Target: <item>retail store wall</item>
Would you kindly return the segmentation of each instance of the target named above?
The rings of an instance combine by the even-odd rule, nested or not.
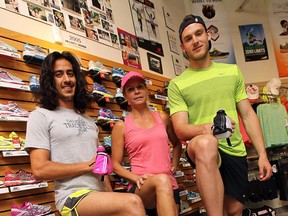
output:
[[[177,7],[175,7],[175,0],[159,0],[155,1],[150,1],[154,3],[154,5],[159,31],[158,41],[163,45],[164,57],[157,55],[161,58],[163,70],[163,76],[171,78],[175,76],[174,67],[172,63],[172,58],[167,35],[168,28],[165,25],[162,6],[168,9],[173,13],[171,16],[175,25],[175,32],[177,36],[176,39],[179,40],[177,35],[179,23],[181,22],[185,10],[184,1],[183,0],[177,1]],[[8,29],[41,39],[45,38],[45,41],[54,42],[51,24],[31,18],[31,17],[21,15],[10,11],[5,8],[4,0],[2,0],[3,4],[0,0],[0,27]],[[111,0],[112,9],[115,22],[115,26],[135,36],[135,33],[129,4],[129,0]],[[83,40],[87,48],[83,49],[67,44],[64,45],[87,53],[105,58],[119,63],[123,63],[121,51],[106,45],[93,41],[81,36],[81,40]],[[147,59],[147,51],[139,47],[142,69],[154,73],[156,73],[149,69],[149,65]],[[61,30],[62,36],[67,39],[71,33],[65,30]],[[28,9],[23,7],[19,9],[26,10]],[[143,18],[143,26],[146,22]],[[32,3],[36,1],[31,0]]]
[[[39,76],[40,66],[27,63],[23,60],[23,47],[26,42],[33,45],[38,45],[43,48],[45,52],[54,51],[54,50],[61,51],[66,50],[71,51],[79,57],[83,66],[87,67],[89,60],[100,61],[109,69],[113,67],[119,67],[128,72],[132,70],[142,73],[145,78],[150,80],[152,84],[147,85],[149,90],[150,94],[155,94],[158,89],[163,91],[164,83],[170,79],[161,76],[140,70],[137,70],[121,64],[93,55],[88,54],[75,50],[71,49],[23,34],[6,29],[0,27],[0,40],[19,50],[20,58],[14,58],[0,55],[0,67],[9,73],[23,80],[29,87],[29,77],[33,74]],[[36,204],[47,204],[53,206],[53,211],[56,212],[54,201],[54,196],[53,181],[48,181],[46,186],[44,183],[37,188],[22,190],[18,187],[13,187],[14,192],[10,187],[8,192],[0,194],[0,215],[11,215],[10,210],[12,205],[16,205],[21,206],[24,201],[29,201]],[[33,111],[36,107],[31,91],[27,90],[15,89],[0,87],[0,103],[5,105],[8,101],[12,101],[27,111]],[[5,174],[6,170],[15,173],[21,169],[31,172],[29,156],[18,156],[4,155],[0,151],[0,181],[4,181]],[[0,136],[7,137],[13,131],[17,133],[20,137],[25,138],[26,125],[27,121],[11,121],[1,118],[0,121]],[[107,103],[105,107],[111,110],[116,115],[120,118],[123,111],[115,101],[110,102],[112,103]],[[116,85],[111,78],[101,81],[107,90],[116,95]],[[98,115],[98,112],[101,107],[95,101],[86,113],[96,120]],[[100,142],[103,143],[103,138],[110,135],[111,131],[103,129],[99,127],[100,131],[99,138]],[[150,101],[160,106],[164,107],[164,103],[162,100],[152,99]]]
[[[265,0],[249,1],[242,12],[235,11],[243,2],[243,0],[236,0],[232,1],[216,1],[223,2],[229,23],[230,33],[232,40],[237,63],[242,71],[246,82],[248,83],[268,81],[273,77],[278,77],[278,73],[271,36],[271,31],[269,27],[267,14]],[[191,13],[191,7],[190,0],[150,0],[154,3],[158,21],[160,33],[160,41],[163,45],[164,57],[160,57],[162,61],[163,73],[165,77],[173,78],[175,76],[167,34],[167,29],[163,15],[162,7],[168,8],[173,16],[173,21],[175,25],[175,32],[178,41],[178,28],[185,14]],[[265,35],[267,39],[267,47],[269,54],[269,59],[260,61],[249,62],[245,62],[238,26],[246,24],[262,24],[264,29]],[[0,26],[12,30],[38,38],[45,38],[46,41],[53,42],[51,26],[42,22],[11,12],[3,8],[0,8]],[[115,23],[119,28],[135,35],[131,13],[129,7],[129,0],[111,0],[115,17]],[[80,50],[82,51],[114,61],[118,63],[122,63],[121,51],[89,40],[87,42],[87,50]],[[141,48],[139,48],[143,70],[155,73],[149,69],[147,58],[147,51]],[[201,15],[201,10],[198,14]],[[67,34],[64,30],[63,32]]]

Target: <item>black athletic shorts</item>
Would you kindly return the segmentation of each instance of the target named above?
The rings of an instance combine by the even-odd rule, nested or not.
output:
[[[248,165],[247,161],[246,156],[240,157],[232,156],[225,153],[222,150],[218,149],[221,157],[221,165],[219,169],[221,174],[224,186],[225,194],[230,196],[234,198],[240,202],[243,203],[247,200],[247,194],[249,193],[248,182]],[[194,162],[190,159],[187,153],[187,151],[185,151],[185,153],[187,160],[191,165],[193,168],[197,168]]]

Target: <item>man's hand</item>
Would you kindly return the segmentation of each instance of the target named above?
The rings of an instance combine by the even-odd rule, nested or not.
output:
[[[265,181],[269,179],[270,179],[270,178],[272,174],[272,169],[271,165],[266,156],[260,156],[258,160],[259,174],[259,180],[261,181]]]

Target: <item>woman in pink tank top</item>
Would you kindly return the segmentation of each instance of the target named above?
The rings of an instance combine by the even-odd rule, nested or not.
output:
[[[144,77],[140,73],[132,71],[126,74],[122,79],[121,87],[125,98],[126,98],[131,108],[131,111],[124,121],[118,121],[114,126],[112,132],[112,157],[114,172],[126,179],[130,182],[128,191],[136,194],[140,196],[147,211],[147,215],[153,215],[153,209],[160,216],[179,215],[179,205],[180,201],[179,194],[179,187],[173,174],[178,166],[179,160],[181,153],[181,143],[175,134],[168,113],[158,113],[150,110],[147,104],[148,96],[148,90],[146,86]],[[121,166],[125,149],[128,154],[131,167],[131,172]],[[170,154],[169,140],[173,146],[171,161]]]

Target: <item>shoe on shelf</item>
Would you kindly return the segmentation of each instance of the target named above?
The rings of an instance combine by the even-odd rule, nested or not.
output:
[[[88,68],[89,66],[89,71],[92,70],[97,72],[110,73],[112,72],[109,70],[100,62],[99,61],[95,62],[91,60],[89,61],[89,65]]]
[[[17,49],[11,46],[0,40],[0,50],[2,50],[16,53],[19,51]]]
[[[37,76],[33,74],[33,75],[30,76],[29,80],[29,84],[31,92],[36,93],[40,92],[39,91],[40,85],[39,77],[37,77]]]
[[[119,104],[120,103],[121,103],[125,101],[126,100],[123,95],[121,88],[116,88],[116,91],[115,98]]]
[[[36,58],[40,60],[44,60],[47,55],[46,53],[40,46],[36,45],[31,45],[27,43],[23,45],[25,46],[24,47],[23,56],[24,60],[31,58]]]
[[[104,147],[108,146],[111,147],[111,135],[107,136],[105,136],[104,139]]]
[[[228,57],[229,53],[230,52],[222,52],[218,50],[215,48],[213,48],[213,50],[209,52],[211,59],[222,59]]]
[[[117,77],[121,78],[125,76],[126,74],[126,72],[121,68],[117,68],[113,67],[112,70],[112,79],[113,77]]]
[[[11,208],[11,216],[40,216],[45,215],[51,212],[52,211],[52,207],[49,205],[40,205],[34,204],[30,202],[24,202],[21,207],[20,207],[16,205],[12,205]]]
[[[15,150],[14,145],[13,143],[12,138],[9,137],[9,138],[2,136],[0,136],[0,151],[5,150]]]
[[[124,110],[122,113],[121,118],[121,120],[125,121],[126,116],[130,113],[129,112]]]
[[[8,101],[7,104],[9,111],[12,112],[9,116],[24,117],[28,117],[30,113],[31,112],[29,112],[26,110],[22,108],[14,102],[10,101]]]
[[[12,83],[16,84],[25,85],[25,83],[19,78],[4,70],[0,68],[0,80],[1,82]]]
[[[105,88],[104,86],[97,83],[93,83],[93,94],[96,93],[102,95],[103,97],[114,98],[114,95]]]
[[[117,122],[116,121],[120,120],[120,118],[118,116],[114,115],[110,109],[106,109],[102,108],[98,111],[98,120],[102,120],[113,121]]]
[[[196,192],[190,191],[189,191],[187,195],[187,200],[195,200],[195,201],[200,199],[200,194]]]
[[[5,186],[16,186],[29,184],[33,184],[41,182],[41,180],[36,180],[33,175],[34,174],[24,171],[26,170],[20,169],[18,172],[14,173],[10,172],[12,171],[7,171],[6,170],[4,179],[5,183]]]

